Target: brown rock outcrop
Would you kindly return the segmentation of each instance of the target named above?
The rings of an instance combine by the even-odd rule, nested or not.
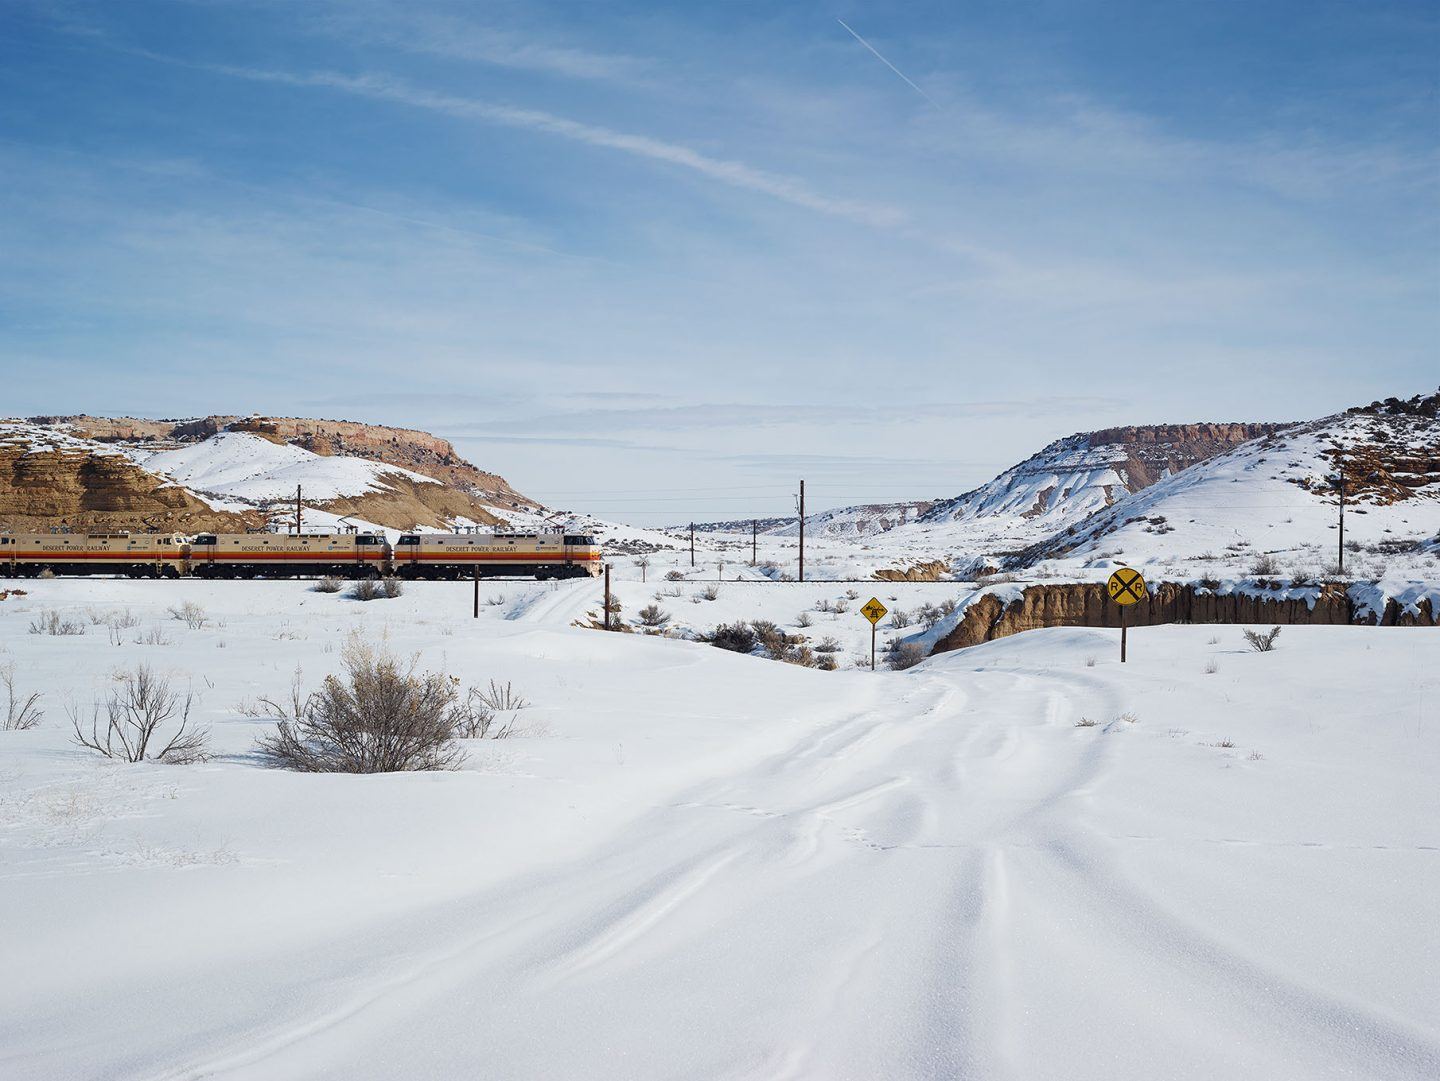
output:
[[[118,454],[96,454],[63,449],[33,451],[24,441],[0,441],[0,527],[15,530],[44,530],[63,525],[76,529],[142,528],[189,530],[244,528],[243,516],[212,511],[208,505],[180,487],[169,485]]]
[[[1342,583],[1325,583],[1313,608],[1302,599],[1268,596],[1263,592],[1218,594],[1189,583],[1152,583],[1148,599],[1131,607],[1125,618],[1131,627],[1174,623],[1304,625],[1335,625],[1358,624],[1435,626],[1437,615],[1426,600],[1419,602],[1419,615],[1404,611],[1391,599],[1377,619],[1362,614]],[[1018,598],[1008,601],[996,594],[983,595],[970,605],[955,628],[935,644],[932,653],[948,652],[1041,627],[1119,627],[1121,609],[1110,600],[1102,583],[1045,583],[1026,586]]]

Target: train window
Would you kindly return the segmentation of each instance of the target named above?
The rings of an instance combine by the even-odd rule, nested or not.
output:
[[[381,538],[373,536],[357,536],[356,541],[357,545],[376,545],[381,543]]]
[[[194,538],[192,543],[198,545],[213,545],[217,544],[217,537],[213,535],[201,535]]]
[[[566,535],[563,542],[568,545],[593,545],[595,542],[593,536],[587,535]]]
[[[419,545],[419,537],[411,535],[399,537],[398,545]]]

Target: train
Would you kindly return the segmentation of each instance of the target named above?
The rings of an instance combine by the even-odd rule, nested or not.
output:
[[[112,532],[108,533],[0,533],[0,577],[37,577],[48,572],[55,575],[118,575],[136,578],[254,578],[327,576],[354,578],[393,576],[410,579],[468,579],[474,577],[532,577],[541,580],[601,575],[602,555],[594,535],[574,533],[405,533],[393,544],[379,532],[197,534]]]

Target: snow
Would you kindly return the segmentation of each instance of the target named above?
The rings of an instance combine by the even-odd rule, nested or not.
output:
[[[301,485],[305,499],[324,501],[386,489],[385,476],[400,475],[418,483],[439,484],[434,478],[392,465],[346,456],[323,456],[290,444],[276,443],[251,433],[224,431],[197,443],[141,456],[137,461],[147,470],[167,476],[186,487],[209,496],[252,504],[293,497],[297,485]]]
[[[666,638],[593,632],[570,625],[598,607],[599,583],[485,582],[479,620],[467,584],[412,583],[401,598],[363,603],[290,582],[52,580],[0,602],[0,664],[14,663],[18,690],[41,689],[48,717],[37,729],[0,738],[0,1014],[0,1074],[8,1079],[106,1077],[342,1078],[1099,1078],[1430,1079],[1440,1074],[1440,966],[1434,929],[1440,916],[1440,635],[1417,628],[1287,627],[1275,653],[1244,652],[1239,627],[1175,626],[1131,630],[1130,663],[1120,666],[1115,631],[1040,630],[930,660],[907,672],[814,671]],[[315,776],[265,769],[249,752],[265,725],[237,707],[337,669],[339,645],[354,631],[470,683],[511,679],[532,701],[517,739],[473,743],[466,768],[446,774]],[[64,703],[87,703],[141,659],[194,688],[220,757],[199,767],[114,766],[68,745]],[[719,598],[675,607],[786,616],[841,593],[831,583],[724,582]],[[25,633],[45,607],[86,620],[89,634],[55,638]],[[138,621],[117,646],[87,612],[129,611]],[[955,594],[953,584],[876,583],[881,597]],[[165,611],[186,599],[204,606],[210,622],[192,631]],[[626,611],[660,587],[651,582],[623,581]],[[169,644],[136,643],[158,626]]]

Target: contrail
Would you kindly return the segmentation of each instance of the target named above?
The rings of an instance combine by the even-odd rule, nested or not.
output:
[[[936,108],[940,108],[939,104],[919,86],[902,72],[867,41],[842,20],[837,18],[837,22],[863,46],[900,78]]]

